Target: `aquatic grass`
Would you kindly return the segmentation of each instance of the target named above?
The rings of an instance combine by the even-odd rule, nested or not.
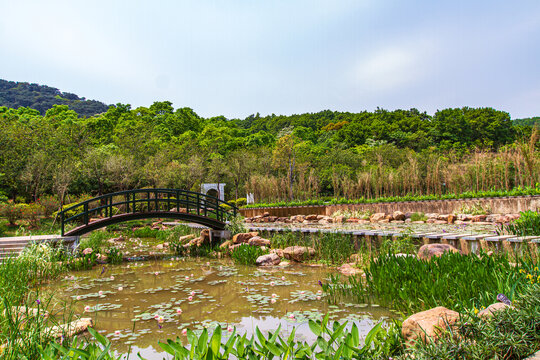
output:
[[[262,247],[247,245],[249,244],[243,244],[234,248],[231,252],[231,257],[235,263],[239,264],[248,265],[255,265],[256,259],[260,256],[269,252],[260,248]]]
[[[41,284],[56,279],[66,268],[55,260],[55,250],[46,244],[32,244],[21,256],[6,258],[0,265],[0,326],[0,359],[39,359],[39,347],[52,339],[52,326],[69,322],[72,316],[69,303],[53,304],[51,296],[45,296],[37,290]]]
[[[442,306],[459,311],[468,308],[487,306],[494,302],[498,293],[503,293],[510,297],[524,288],[527,284],[524,277],[520,275],[518,268],[512,265],[506,255],[485,256],[484,254],[463,256],[457,253],[447,254],[428,261],[410,257],[397,256],[392,253],[381,254],[376,258],[372,258],[368,267],[364,269],[366,278],[351,277],[342,283],[340,279],[332,278],[326,285],[325,290],[330,292],[329,299],[350,298],[358,302],[366,303],[377,301],[382,305],[408,313],[425,310],[437,306]]]

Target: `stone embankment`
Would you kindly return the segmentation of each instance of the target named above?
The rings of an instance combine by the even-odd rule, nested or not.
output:
[[[520,215],[515,213],[507,214],[474,215],[468,214],[450,214],[428,213],[421,216],[417,216],[411,213],[404,213],[400,211],[395,211],[392,213],[375,213],[368,216],[356,217],[346,217],[343,215],[332,216],[311,214],[309,215],[295,215],[288,217],[282,217],[272,216],[269,212],[245,219],[245,223],[299,223],[311,225],[319,224],[323,225],[332,224],[355,223],[359,224],[382,223],[388,223],[403,224],[408,223],[425,224],[467,224],[474,223],[478,225],[503,224],[518,219]],[[416,220],[412,217],[421,218]]]

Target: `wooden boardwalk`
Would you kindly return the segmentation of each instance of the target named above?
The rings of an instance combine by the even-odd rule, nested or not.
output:
[[[519,237],[512,235],[497,235],[493,233],[478,234],[466,233],[443,232],[439,231],[435,232],[421,232],[413,233],[409,231],[399,231],[376,229],[378,230],[368,230],[356,229],[352,230],[342,229],[331,229],[300,227],[298,228],[252,226],[247,227],[248,231],[257,231],[261,233],[280,233],[291,232],[303,235],[313,234],[336,233],[350,235],[353,241],[360,243],[362,238],[370,244],[379,243],[385,238],[396,238],[408,236],[418,240],[421,244],[438,243],[442,243],[449,244],[461,250],[462,253],[476,253],[481,249],[485,251],[501,251],[512,252],[521,249],[522,245],[526,244],[536,252],[537,247],[540,242],[540,235],[534,236]]]

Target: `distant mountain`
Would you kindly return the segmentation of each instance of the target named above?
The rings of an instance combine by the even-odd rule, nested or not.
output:
[[[20,82],[8,81],[0,79],[0,106],[4,106],[13,108],[24,107],[28,107],[39,110],[42,115],[55,104],[62,105],[67,105],[81,116],[89,116],[108,111],[108,105],[95,100],[87,100],[71,93],[62,92],[55,88],[43,85]]]
[[[513,121],[514,125],[519,126],[530,126],[532,127],[536,125],[536,126],[540,126],[540,117],[530,117],[532,118],[514,119]]]

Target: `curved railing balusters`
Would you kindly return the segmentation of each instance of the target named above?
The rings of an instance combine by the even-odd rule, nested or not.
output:
[[[62,236],[65,232],[65,225],[71,223],[78,223],[84,225],[88,225],[92,223],[92,216],[107,217],[111,218],[117,215],[134,213],[171,212],[173,204],[175,212],[202,216],[222,222],[226,220],[229,215],[236,215],[238,211],[237,207],[231,205],[213,196],[203,194],[186,190],[176,189],[138,189],[117,192],[103,195],[87,200],[64,209],[59,213],[61,222]],[[232,209],[228,210],[219,205],[225,204]],[[165,205],[168,210],[159,210]],[[121,197],[120,201],[115,201],[115,197]],[[75,212],[71,216],[67,216],[69,212]],[[138,194],[144,194],[145,196],[137,197]]]

